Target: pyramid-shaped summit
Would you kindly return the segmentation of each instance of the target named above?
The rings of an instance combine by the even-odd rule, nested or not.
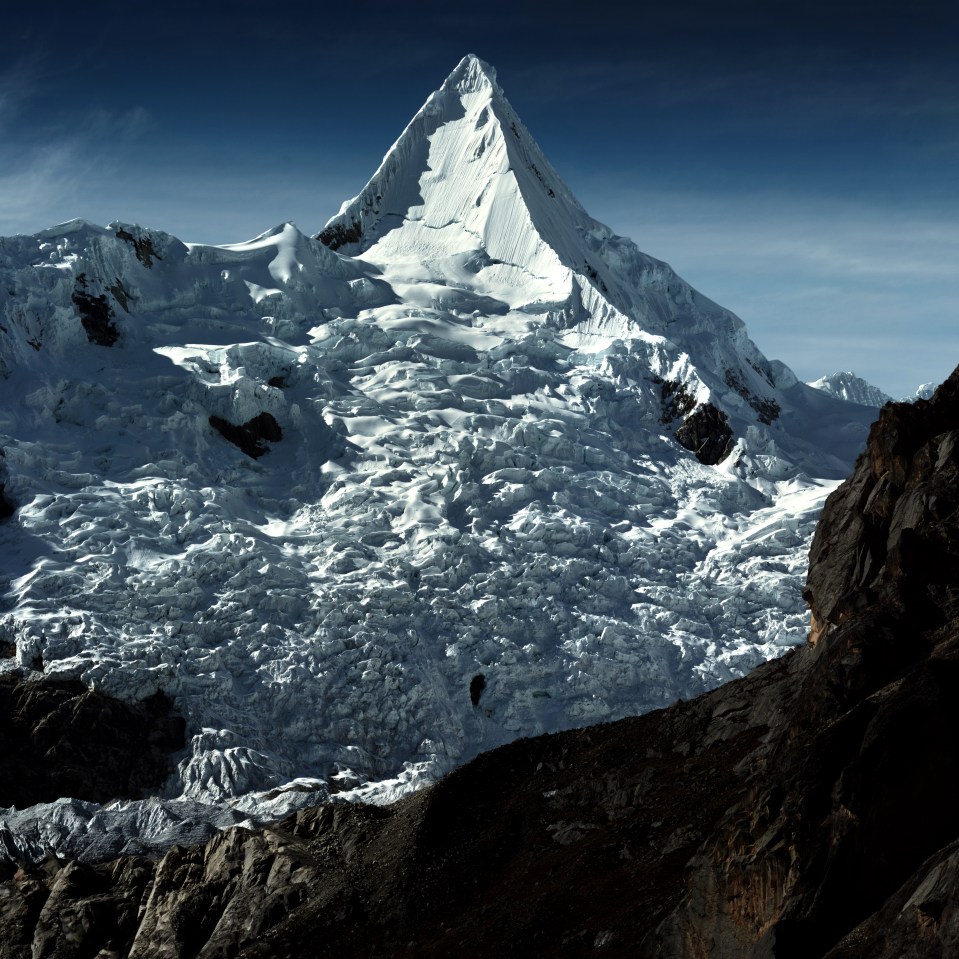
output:
[[[641,252],[634,243],[590,217],[543,154],[504,95],[492,67],[474,55],[466,56],[418,111],[359,195],[345,203],[317,237],[335,251],[376,264],[391,282],[425,281],[471,291],[496,302],[498,309],[539,315],[541,327],[566,329],[565,346],[595,354],[623,351],[632,369],[664,386],[662,415],[677,439],[707,462],[721,462],[751,425],[771,426],[789,404],[782,394],[798,383],[783,363],[770,363],[750,340],[742,321],[689,286],[668,265]],[[698,412],[697,426],[690,426],[686,414]]]
[[[487,90],[498,93],[502,96],[502,91],[497,82],[495,68],[474,54],[467,54],[447,78],[441,89],[454,89],[462,93],[471,93]]]
[[[370,258],[442,259],[465,251],[483,250],[493,260],[519,267],[537,277],[553,277],[568,266],[562,259],[578,260],[581,228],[594,225],[532,139],[498,86],[494,69],[474,55],[466,56],[414,117],[359,195],[346,203],[320,235],[321,240],[340,252],[356,256],[380,247]]]

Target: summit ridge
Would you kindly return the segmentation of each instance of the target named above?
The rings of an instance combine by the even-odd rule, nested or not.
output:
[[[465,287],[510,309],[544,317],[536,325],[562,329],[564,342],[572,349],[594,353],[624,349],[631,357],[639,357],[661,380],[676,383],[679,377],[702,422],[678,435],[710,458],[728,455],[733,445],[725,440],[705,444],[704,431],[722,430],[729,440],[756,421],[768,425],[784,406],[779,392],[797,383],[790,370],[765,358],[750,340],[740,319],[694,290],[666,264],[651,257],[589,215],[547,159],[495,81],[491,68],[472,55],[465,57],[442,86],[427,99],[358,196],[346,202],[318,237],[336,251],[358,257],[403,280],[415,275],[446,286]]]
[[[446,79],[440,89],[455,89],[462,93],[473,93],[485,90],[497,93],[503,93],[497,82],[496,71],[492,66],[474,54],[467,54]]]

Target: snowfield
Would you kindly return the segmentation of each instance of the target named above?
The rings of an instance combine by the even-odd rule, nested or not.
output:
[[[74,679],[126,699],[164,690],[187,719],[189,742],[162,797],[101,807],[69,800],[0,816],[0,844],[35,857],[47,849],[96,856],[201,837],[206,830],[334,798],[389,802],[487,749],[522,736],[622,717],[692,697],[803,641],[808,623],[801,595],[810,537],[824,498],[850,468],[874,412],[809,388],[751,344],[741,321],[691,288],[670,269],[587,216],[515,116],[487,64],[468,56],[412,120],[366,188],[331,221],[319,242],[286,223],[249,242],[218,247],[187,244],[156,230],[72,221],[35,236],[0,239],[0,482],[16,513],[0,526],[1,638],[18,649],[0,668]],[[726,455],[710,466],[675,439],[684,423],[709,410],[703,422],[729,427]],[[470,681],[481,674],[486,686],[474,705]]]

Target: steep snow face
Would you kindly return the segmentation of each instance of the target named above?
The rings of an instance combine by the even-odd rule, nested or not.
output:
[[[465,57],[438,91],[432,94],[396,142],[367,186],[328,223],[320,238],[334,248],[379,265],[390,278],[427,281],[446,287],[465,287],[508,308],[539,315],[537,321],[566,330],[565,342],[573,349],[593,354],[624,342],[661,378],[681,379],[700,402],[711,400],[731,416],[767,422],[777,414],[778,390],[794,384],[791,373],[772,367],[748,338],[742,321],[691,288],[665,264],[648,256],[587,214],[541,151],[505,97],[490,66],[472,55]]]
[[[17,660],[0,660],[0,669],[42,670],[134,699],[164,688],[187,718],[190,740],[161,802],[97,808],[68,802],[4,817],[1,842],[34,855],[43,848],[118,850],[194,834],[198,817],[213,825],[272,815],[329,796],[384,800],[422,784],[482,750],[516,737],[619,717],[688,697],[742,673],[805,637],[806,615],[801,593],[809,538],[823,498],[853,463],[872,413],[799,384],[787,368],[757,354],[736,319],[585,215],[515,118],[487,66],[468,57],[414,119],[360,198],[348,204],[324,236],[335,251],[286,224],[246,243],[211,248],[121,223],[104,229],[77,220],[35,236],[0,239],[0,492],[17,510],[0,525],[1,638],[17,644]],[[718,465],[708,465],[674,439],[683,430],[687,447],[718,442]]]
[[[888,395],[852,372],[839,372],[819,378],[806,384],[812,388],[820,390],[840,399],[866,406],[878,408],[893,400]]]

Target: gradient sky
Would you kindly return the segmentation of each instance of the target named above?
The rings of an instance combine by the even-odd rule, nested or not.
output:
[[[77,215],[102,224],[118,219],[161,229],[193,242],[241,241],[289,218],[311,233],[361,188],[413,113],[468,51],[494,64],[506,94],[551,161],[590,213],[673,267],[702,292],[742,316],[759,348],[808,379],[837,370],[853,370],[897,398],[924,382],[942,380],[959,361],[959,5],[949,2],[672,2],[662,4],[587,2],[382,3],[214,2],[51,2],[3,11],[4,57],[0,64],[0,234],[32,233]]]

